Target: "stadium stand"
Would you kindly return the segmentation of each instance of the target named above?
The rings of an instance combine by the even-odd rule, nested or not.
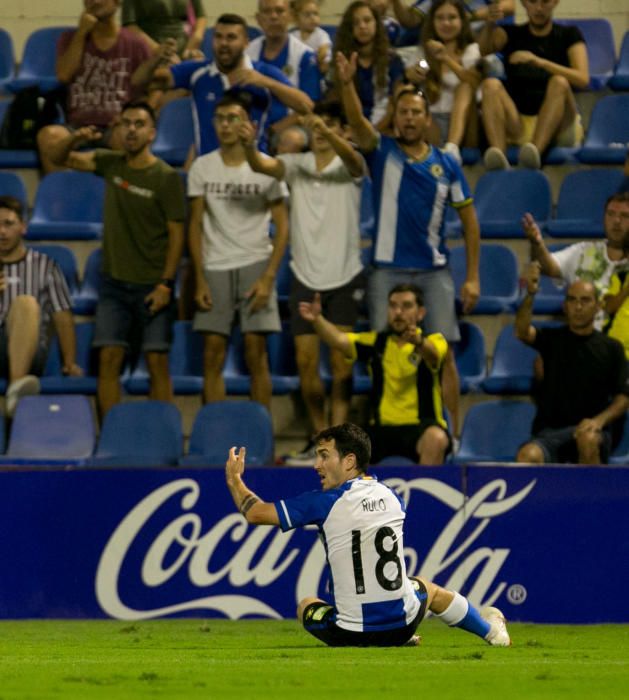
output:
[[[247,446],[247,465],[252,466],[272,465],[274,453],[274,437],[271,416],[265,407],[254,401],[228,401],[215,402],[207,404],[200,409],[196,416],[191,434],[188,454],[179,460],[181,466],[224,466],[229,449],[234,446]]]
[[[82,315],[91,315],[95,312],[101,281],[102,259],[102,248],[97,248],[90,253],[85,264],[83,275],[78,292],[73,299],[73,309],[74,313]]]
[[[605,237],[603,215],[607,198],[618,191],[623,178],[622,170],[608,168],[590,168],[567,173],[562,181],[554,218],[547,221],[546,230],[549,235],[555,237],[567,237],[582,238]]]
[[[48,173],[41,181],[36,193],[33,214],[28,226],[27,235],[29,239],[48,240],[92,240],[100,238],[102,231],[104,187],[104,180],[91,173],[70,171]]]
[[[513,400],[496,400],[474,405],[467,411],[462,430],[460,448],[454,458],[454,462],[509,462],[514,461],[520,445],[530,438],[535,409],[534,405],[528,402]]]
[[[267,347],[272,384],[272,390],[274,395],[288,394],[292,391],[298,391],[300,384],[296,366],[294,338],[287,324],[283,324],[282,332],[267,335]]]
[[[459,321],[459,327],[461,339],[454,347],[455,358],[460,380],[460,390],[462,394],[478,391],[486,374],[486,353],[484,336],[478,325],[468,321]]]
[[[517,259],[514,252],[504,244],[492,244],[482,243],[480,247],[480,263],[479,267],[481,294],[478,303],[472,312],[474,314],[488,314],[511,313],[518,298],[519,290],[519,280]],[[460,289],[465,280],[466,268],[465,248],[460,246],[450,250],[450,266],[458,296]],[[460,309],[461,300],[457,295],[457,304]]]
[[[591,164],[610,164],[621,165],[625,162],[627,144],[629,140],[629,94],[614,94],[605,96],[596,102],[592,114],[586,138],[582,148],[577,153],[577,157],[581,162]]]
[[[615,43],[611,23],[605,18],[563,18],[555,20],[559,24],[577,26],[581,31],[585,40],[588,58],[590,77],[589,89],[596,91],[605,88],[613,73],[616,60],[615,51]]]
[[[190,97],[185,97],[173,100],[164,105],[159,114],[156,138],[152,147],[153,153],[175,167],[183,166],[194,140],[194,129]]]
[[[57,88],[60,84],[55,73],[57,41],[62,33],[76,28],[69,26],[48,27],[35,30],[27,38],[18,70],[16,76],[7,83],[7,89],[13,92],[32,86],[37,86],[44,92]]]
[[[0,196],[11,196],[17,199],[26,207],[28,203],[27,191],[24,183],[22,179],[17,173],[0,171]]]
[[[629,30],[624,35],[620,51],[618,62],[615,68],[614,74],[607,85],[614,90],[621,91],[629,91]]]
[[[80,394],[95,395],[97,386],[97,368],[96,353],[91,347],[94,331],[94,323],[89,321],[75,324],[75,329],[77,346],[76,353],[76,363],[84,370],[84,376],[80,377],[62,375],[62,364],[58,338],[54,336],[51,342],[43,374],[41,378],[41,391],[45,394]]]
[[[127,466],[138,467],[171,466],[176,465],[183,453],[183,439],[181,414],[175,405],[162,401],[147,400],[137,402],[116,404],[106,414],[98,440],[94,456],[88,460],[88,466]]]
[[[34,466],[41,466],[53,464],[82,464],[92,455],[95,442],[95,428],[91,405],[87,396],[79,395],[59,395],[48,395],[26,396],[19,401],[12,424],[6,455],[0,459],[0,464],[15,464],[24,463]]]
[[[15,57],[12,37],[6,29],[0,28],[0,93],[6,92],[6,85],[13,79],[15,71]]]

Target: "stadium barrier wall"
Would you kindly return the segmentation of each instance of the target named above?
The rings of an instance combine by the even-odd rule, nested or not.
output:
[[[315,527],[283,534],[276,528],[249,526],[234,508],[221,469],[167,469],[23,469],[0,472],[0,618],[109,618],[140,620],[169,616],[294,618],[297,601],[308,595],[326,596],[325,557]],[[418,574],[463,592],[477,605],[498,605],[510,620],[559,623],[629,622],[629,606],[623,604],[629,585],[629,467],[446,467],[440,468],[374,468],[374,473],[402,495],[408,506],[404,550],[409,574]],[[318,478],[312,469],[248,469],[246,483],[268,501],[319,488]]]

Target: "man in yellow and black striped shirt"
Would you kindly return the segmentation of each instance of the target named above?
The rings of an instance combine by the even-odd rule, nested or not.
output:
[[[447,341],[439,332],[424,337],[420,328],[425,312],[421,288],[411,284],[398,284],[390,291],[388,297],[388,329],[382,332],[345,333],[322,317],[319,295],[315,295],[313,302],[301,302],[300,309],[301,316],[312,323],[318,335],[331,347],[342,351],[350,361],[362,360],[367,364],[372,378],[371,413],[369,432],[372,442],[372,462],[376,463],[388,455],[403,456],[424,464],[442,464],[451,444],[442,401],[441,374],[448,347]]]

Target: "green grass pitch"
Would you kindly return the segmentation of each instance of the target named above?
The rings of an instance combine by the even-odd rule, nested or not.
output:
[[[115,621],[0,621],[0,700],[53,698],[61,700],[170,698],[177,699],[301,700],[330,698],[370,700],[409,699],[417,700],[470,699],[511,700],[521,698],[557,699],[598,698],[609,700],[629,698],[629,625],[565,626],[510,624],[513,648],[491,648],[477,638],[459,630],[450,630],[437,620],[427,620],[418,628],[424,640],[419,648],[375,649],[328,649],[302,631],[296,621],[265,621],[185,620],[180,619],[128,623]]]

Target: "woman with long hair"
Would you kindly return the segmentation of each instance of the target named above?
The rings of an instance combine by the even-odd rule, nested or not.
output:
[[[404,68],[401,60],[390,48],[388,37],[379,15],[367,1],[356,0],[349,4],[344,13],[337,31],[334,46],[334,55],[339,51],[349,59],[353,53],[357,53],[357,70],[354,78],[365,116],[372,123],[377,126],[386,115],[389,96],[396,81],[403,76]],[[333,71],[334,83],[338,87],[335,63]]]

